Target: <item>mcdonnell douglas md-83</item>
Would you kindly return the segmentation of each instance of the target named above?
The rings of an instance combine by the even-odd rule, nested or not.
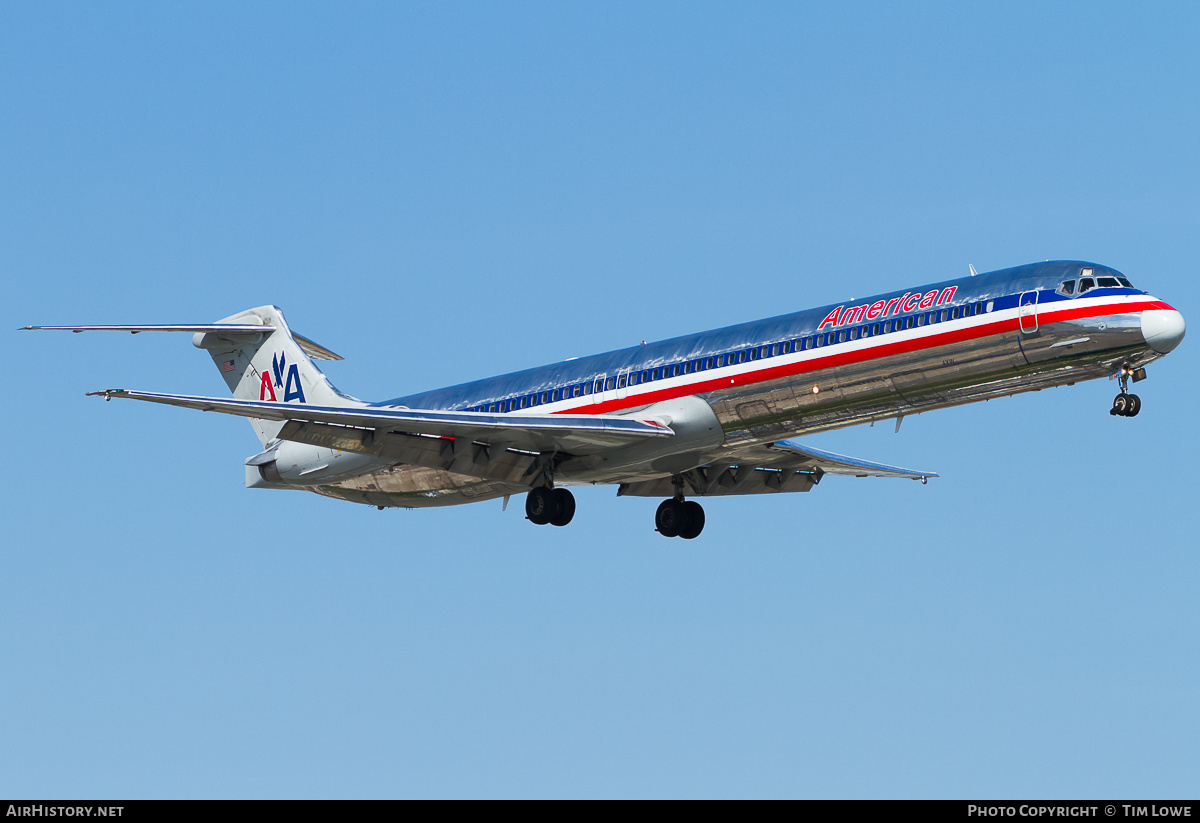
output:
[[[190,332],[194,346],[209,352],[234,399],[111,389],[90,394],[147,401],[248,417],[264,449],[245,461],[247,487],[297,489],[380,508],[444,506],[525,494],[526,516],[535,524],[567,525],[575,513],[572,485],[618,484],[618,494],[664,498],[655,515],[655,528],[666,537],[696,538],[704,526],[704,512],[695,497],[808,491],[827,474],[928,479],[932,474],[828,453],[793,439],[810,433],[893,418],[946,407],[1104,377],[1120,381],[1110,414],[1134,418],[1142,402],[1127,386],[1146,377],[1145,366],[1176,348],[1186,332],[1182,314],[1108,267],[1077,261],[1053,261],[967,277],[595,355],[376,403],[367,403],[338,391],[311,360],[340,357],[291,330],[275,306],[252,308],[211,324],[26,327],[39,329]]]

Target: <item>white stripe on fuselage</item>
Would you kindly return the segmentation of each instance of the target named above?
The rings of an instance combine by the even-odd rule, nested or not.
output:
[[[821,347],[695,372],[553,402],[511,411],[512,415],[539,415],[568,412],[586,415],[591,407],[616,402],[618,391],[625,391],[619,411],[646,405],[653,401],[640,399],[648,395],[666,392],[676,396],[692,394],[688,389],[693,385],[725,380],[732,386],[746,387],[760,381],[752,379],[753,374],[804,364],[808,367],[795,369],[797,374],[820,369],[820,361],[867,351],[885,346],[943,336],[977,327],[1019,322],[1020,306],[929,324],[826,345]],[[1103,314],[1127,314],[1141,312],[1139,306],[1159,303],[1158,299],[1144,294],[1080,298],[1036,305],[1036,319],[1039,327],[1053,323],[1085,306],[1091,311],[1112,309]],[[888,321],[877,319],[868,323],[805,333],[794,339],[806,340],[815,336],[869,326]],[[908,317],[924,316],[930,311],[952,310],[957,307],[944,307],[888,318],[893,322],[905,322]],[[646,371],[650,368],[629,368],[626,376]],[[762,341],[746,348],[768,345],[768,341]],[[673,362],[652,368],[672,368]],[[702,359],[722,356],[728,352],[706,356]],[[1016,330],[1005,328],[1000,334]],[[719,390],[714,386],[703,391]],[[861,362],[872,357],[857,358]],[[570,382],[573,387],[581,381]]]

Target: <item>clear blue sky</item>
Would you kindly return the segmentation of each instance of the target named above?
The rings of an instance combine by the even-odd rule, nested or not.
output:
[[[219,395],[224,388],[209,359],[180,337],[16,333],[26,323],[207,322],[268,301],[283,306],[294,328],[347,357],[325,370],[342,390],[373,400],[655,339],[991,269],[1065,256],[1110,264],[1199,323],[1200,7],[1190,3],[322,4],[5,3],[0,8],[0,266],[7,292],[3,574],[0,590],[0,797],[510,796],[1196,797],[1200,751],[1196,339],[1150,369],[1138,419],[1109,417],[1113,384],[1097,382],[907,419],[898,436],[889,425],[824,434],[813,445],[942,474],[930,483],[830,477],[810,494],[710,501],[701,539],[665,541],[652,531],[653,500],[616,499],[613,488],[582,489],[570,528],[535,528],[497,501],[437,511],[378,511],[303,494],[244,490],[242,460],[259,448],[244,420],[82,396],[105,386]]]

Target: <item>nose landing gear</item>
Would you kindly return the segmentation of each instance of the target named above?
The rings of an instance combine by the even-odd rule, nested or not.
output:
[[[1135,394],[1129,394],[1123,393],[1117,395],[1114,399],[1112,407],[1110,410],[1110,415],[1131,417],[1136,416],[1140,410],[1141,406],[1140,398]]]
[[[1109,415],[1131,417],[1136,416],[1140,411],[1142,403],[1137,394],[1128,393],[1128,385],[1129,377],[1132,372],[1123,367],[1118,376],[1120,384],[1120,393],[1114,399]],[[1143,377],[1144,377],[1144,370],[1140,370]]]

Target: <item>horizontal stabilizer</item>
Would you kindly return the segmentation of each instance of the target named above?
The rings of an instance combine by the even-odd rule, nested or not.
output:
[[[42,326],[26,326],[19,330],[46,330],[69,331],[76,333],[88,331],[125,331],[135,334],[143,332],[171,332],[200,334],[211,333],[227,339],[235,340],[244,335],[260,335],[274,331],[277,326],[258,324],[219,323],[211,324],[104,325]],[[343,358],[324,347],[292,331],[291,336],[305,353],[314,359],[329,360],[342,360]]]
[[[671,436],[675,433],[662,423],[615,417],[580,415],[498,415],[469,412],[425,410],[374,406],[338,407],[180,395],[113,389],[88,393],[109,398],[132,399],[272,421],[303,421],[332,424],[364,430],[399,431],[410,434],[501,443],[507,447],[539,452],[556,451],[584,454],[625,446],[650,438]]]

